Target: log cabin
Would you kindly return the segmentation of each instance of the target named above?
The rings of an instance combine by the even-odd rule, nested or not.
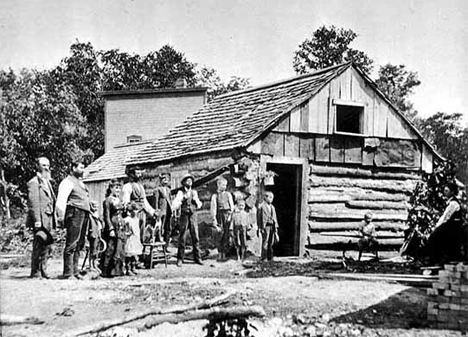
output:
[[[414,126],[358,67],[350,62],[304,75],[266,85],[229,93],[217,97],[158,139],[144,144],[126,154],[125,166],[145,168],[144,183],[150,196],[161,172],[171,173],[172,188],[178,188],[181,176],[189,172],[195,176],[195,185],[203,202],[199,217],[201,228],[210,226],[209,200],[216,187],[215,178],[222,176],[228,179],[230,191],[238,198],[244,198],[253,214],[264,190],[273,191],[280,225],[280,240],[275,251],[280,256],[303,256],[309,249],[330,248],[349,243],[349,234],[357,231],[365,213],[371,211],[384,247],[396,248],[401,244],[410,193],[423,174],[432,172],[434,162],[442,159]],[[202,231],[201,235],[211,235],[209,230]]]

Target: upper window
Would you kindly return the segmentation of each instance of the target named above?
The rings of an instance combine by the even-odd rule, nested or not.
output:
[[[134,143],[142,141],[142,136],[138,135],[129,135],[131,136],[127,136],[127,143]]]
[[[355,134],[363,134],[363,121],[364,107],[360,106],[342,105],[336,105],[336,132],[350,133]]]

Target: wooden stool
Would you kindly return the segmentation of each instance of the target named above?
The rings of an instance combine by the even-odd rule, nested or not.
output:
[[[157,262],[164,261],[166,269],[167,267],[167,244],[164,242],[156,242],[152,243],[144,243],[143,246],[144,247],[145,263],[147,269],[151,269],[153,268],[153,264]],[[149,247],[149,255],[147,252],[147,247]],[[163,249],[158,249],[158,248],[162,248]]]

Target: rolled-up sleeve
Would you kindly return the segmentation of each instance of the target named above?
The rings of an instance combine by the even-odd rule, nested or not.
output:
[[[66,209],[68,198],[71,193],[73,189],[73,182],[68,179],[64,179],[60,184],[58,190],[58,192],[56,204],[56,209],[59,220],[64,218]]]

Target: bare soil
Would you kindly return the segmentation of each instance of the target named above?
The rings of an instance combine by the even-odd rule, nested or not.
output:
[[[59,258],[54,259],[50,267],[52,279],[30,279],[26,262],[3,265],[0,277],[0,314],[34,316],[44,321],[41,325],[17,325],[1,327],[1,336],[63,336],[77,328],[94,324],[106,320],[120,318],[153,308],[192,303],[217,296],[229,290],[238,292],[229,304],[260,305],[266,310],[267,317],[249,322],[259,331],[252,331],[255,336],[462,336],[464,332],[432,329],[426,320],[426,298],[425,289],[409,287],[398,283],[325,279],[320,276],[330,272],[348,272],[357,271],[398,273],[412,268],[395,264],[371,263],[354,264],[352,268],[344,269],[339,253],[317,254],[311,259],[281,259],[245,274],[243,265],[235,261],[217,262],[214,258],[206,260],[204,267],[187,263],[181,268],[177,268],[173,259],[166,269],[162,263],[150,270],[140,269],[138,276],[127,276],[110,279],[82,280],[62,280],[58,278],[63,265]],[[164,323],[150,330],[138,332],[137,328],[142,327],[146,320],[141,320],[101,333],[100,336],[205,336],[204,326],[206,321],[175,324]]]

